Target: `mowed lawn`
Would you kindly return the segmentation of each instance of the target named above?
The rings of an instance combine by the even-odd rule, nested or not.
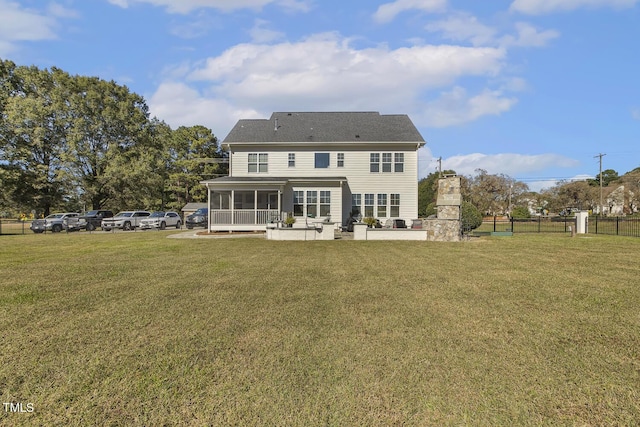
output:
[[[0,408],[0,425],[221,425],[340,426],[507,425],[639,425],[640,415],[640,239],[608,236],[529,235],[486,237],[458,243],[392,242],[275,242],[258,239],[167,239],[167,232],[83,233],[0,237],[0,401],[23,405],[23,413]]]

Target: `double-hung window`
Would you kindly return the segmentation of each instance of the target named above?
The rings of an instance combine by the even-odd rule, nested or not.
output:
[[[380,154],[378,153],[370,153],[370,172],[376,172],[374,173],[380,172]]]
[[[295,153],[288,153],[288,167],[295,167]]]
[[[395,153],[394,156],[394,172],[404,172],[404,153]]]
[[[294,216],[303,216],[304,214],[304,191],[294,191],[293,194],[293,212]]]
[[[307,206],[307,217],[312,218],[318,217],[317,212],[318,192],[316,191],[307,191],[307,198],[306,202]]]
[[[329,191],[320,191],[320,216],[329,216],[330,214],[330,208],[331,192]]]
[[[382,172],[392,172],[392,153],[382,153]]]
[[[378,194],[377,197],[377,216],[380,217],[386,217],[387,215],[387,194]]]
[[[375,194],[365,194],[364,199],[365,197],[364,206],[364,216],[367,217],[373,217],[374,215],[374,210]]]
[[[337,153],[337,167],[344,167],[344,153]]]
[[[390,217],[396,217],[396,218],[400,216],[399,212],[400,204],[400,194],[390,194]]]
[[[268,153],[248,153],[248,173],[264,173],[268,172]]]

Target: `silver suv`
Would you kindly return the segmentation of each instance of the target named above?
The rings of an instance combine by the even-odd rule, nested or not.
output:
[[[67,228],[68,222],[71,218],[76,218],[80,215],[77,213],[57,213],[46,216],[48,217],[41,219],[35,220],[31,223],[30,228],[34,233],[42,233],[46,231],[59,232]]]
[[[124,230],[131,230],[139,226],[142,219],[149,216],[151,212],[145,211],[123,211],[110,218],[106,218],[102,220],[101,225],[102,230],[109,231],[116,228]]]

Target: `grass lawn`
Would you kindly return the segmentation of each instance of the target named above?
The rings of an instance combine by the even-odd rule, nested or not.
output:
[[[459,243],[338,241],[332,242],[275,242],[258,239],[166,239],[166,232],[82,233],[0,237],[0,402],[22,403],[24,412],[12,412],[0,405],[0,425],[238,425],[335,426],[442,425],[639,425],[640,417],[640,239],[608,236],[571,237],[561,234],[516,235],[510,238],[487,237]]]

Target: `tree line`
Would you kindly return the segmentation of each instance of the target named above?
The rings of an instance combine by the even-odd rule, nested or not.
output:
[[[594,213],[600,213],[600,173],[589,179],[574,181],[561,181],[551,187],[538,192],[531,192],[527,184],[503,174],[490,174],[485,170],[477,169],[474,176],[461,176],[461,190],[464,202],[474,205],[481,214],[486,216],[503,215],[510,215],[514,217],[528,217],[532,214],[567,213],[569,209],[589,210]],[[620,176],[615,170],[609,169],[602,171],[602,199],[604,207],[601,214],[634,214],[640,210],[640,167]],[[419,216],[428,216],[436,213],[437,182],[440,175],[437,171],[419,181]],[[454,170],[446,170],[442,174],[455,174]],[[619,208],[621,212],[615,212],[615,207]]]
[[[121,85],[95,77],[72,75],[58,68],[42,69],[32,66],[16,66],[13,62],[0,59],[0,212],[14,215],[20,212],[35,212],[39,216],[55,211],[77,211],[95,209],[166,209],[179,210],[187,202],[206,201],[206,190],[198,181],[227,174],[226,153],[222,150],[214,133],[204,126],[181,127],[174,129],[156,118],[151,118],[144,98]]]

